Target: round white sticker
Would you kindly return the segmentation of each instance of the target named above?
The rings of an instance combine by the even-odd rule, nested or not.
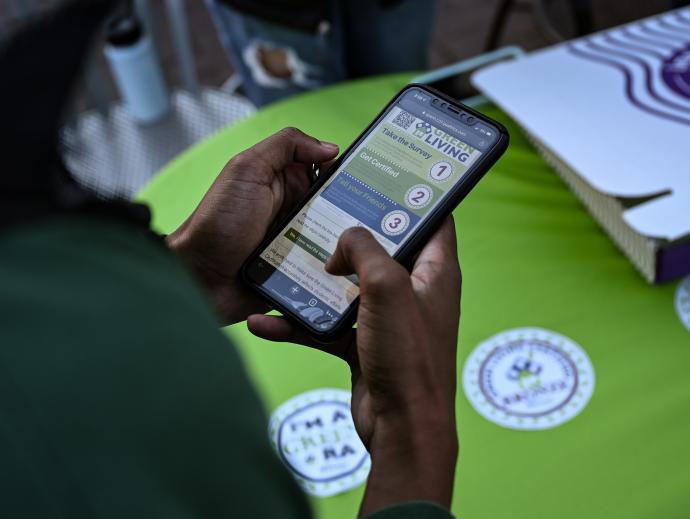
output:
[[[272,415],[269,424],[269,433],[272,444],[281,459],[295,477],[302,488],[309,494],[324,497],[344,492],[362,484],[367,479],[371,465],[371,460],[355,429],[350,407],[351,393],[344,390],[327,388],[310,391],[293,397],[277,408]]]
[[[463,372],[463,385],[466,396],[475,409],[488,420],[505,427],[523,430],[536,430],[554,427],[572,419],[584,409],[593,393],[595,381],[594,369],[586,353],[573,341],[557,333],[538,328],[517,328],[500,333],[481,343],[471,354],[465,364]]]
[[[429,177],[433,180],[437,182],[441,182],[446,180],[452,175],[453,171],[453,167],[449,162],[445,161],[439,161],[432,165],[429,171]]]
[[[408,206],[413,209],[419,209],[424,207],[429,204],[433,197],[433,192],[431,187],[423,184],[413,185],[405,194],[405,201]]]
[[[690,332],[690,275],[680,282],[677,288],[675,298],[675,304],[677,313],[681,321]]]
[[[382,220],[381,227],[384,233],[391,236],[395,236],[403,233],[409,225],[410,221],[408,214],[406,212],[398,210],[394,210],[385,215]]]

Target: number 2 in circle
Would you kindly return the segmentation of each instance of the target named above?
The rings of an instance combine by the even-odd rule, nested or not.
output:
[[[433,191],[430,186],[423,184],[419,184],[411,187],[406,193],[405,198],[405,202],[407,206],[413,209],[419,209],[426,206],[433,198]]]
[[[432,166],[429,171],[429,177],[433,180],[439,182],[445,181],[452,175],[453,171],[453,167],[449,162],[445,161],[439,161]]]

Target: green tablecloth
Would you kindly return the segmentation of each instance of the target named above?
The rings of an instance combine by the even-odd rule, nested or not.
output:
[[[555,428],[541,431],[516,431],[500,427],[482,418],[469,404],[460,387],[457,403],[461,450],[453,511],[466,519],[493,518],[676,518],[690,517],[690,334],[680,323],[673,306],[674,285],[648,286],[554,173],[533,150],[514,123],[494,107],[483,111],[507,125],[513,140],[507,153],[455,213],[464,282],[458,371],[476,344],[496,333],[512,327],[538,326],[564,334],[579,343],[591,358],[596,374],[596,389],[588,406],[573,420]],[[235,154],[284,126],[295,126],[321,139],[347,146],[408,78],[401,75],[343,84],[278,103],[203,142],[173,161],[144,191],[140,198],[152,205],[155,227],[163,232],[171,232],[191,212],[225,162]],[[254,338],[241,324],[228,329],[242,355],[269,412],[291,396],[316,387],[349,387],[349,372],[338,360],[305,348],[273,344]],[[319,518],[354,517],[362,494],[360,489],[343,495],[313,501]]]

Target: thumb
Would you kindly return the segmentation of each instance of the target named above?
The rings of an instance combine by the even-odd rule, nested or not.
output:
[[[325,265],[326,271],[333,275],[344,275],[366,273],[392,259],[379,243],[375,239],[369,231],[362,227],[353,227],[344,231],[339,238],[336,249]]]
[[[390,297],[395,297],[400,291],[410,287],[409,275],[402,265],[395,261],[367,229],[360,227],[355,227],[347,230],[341,235],[334,253],[329,259],[325,266],[326,271],[333,275],[348,275],[354,273],[359,277],[361,297],[365,298],[371,295],[385,295],[386,299]]]

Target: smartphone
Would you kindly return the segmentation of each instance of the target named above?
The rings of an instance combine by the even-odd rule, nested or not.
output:
[[[242,271],[244,281],[267,300],[269,304],[323,342],[332,340],[354,325],[360,291],[357,276],[331,276],[324,271],[324,264],[334,251],[339,237],[347,228],[364,226],[394,258],[405,265],[418,252],[435,230],[506,150],[509,138],[507,130],[497,122],[424,85],[412,84],[400,91],[326,173],[322,174],[305,198],[264,240],[244,264]]]

